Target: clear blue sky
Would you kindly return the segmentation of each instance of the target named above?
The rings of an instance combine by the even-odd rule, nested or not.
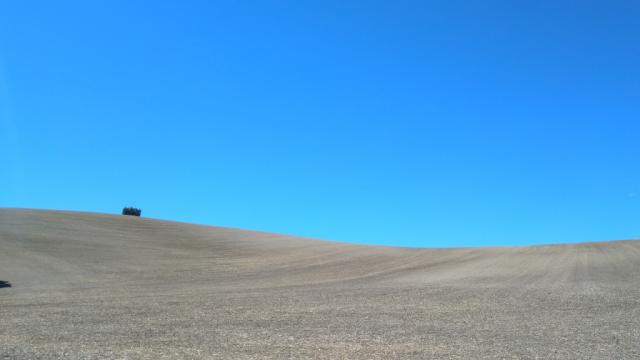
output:
[[[143,208],[143,216],[296,234],[343,241],[410,246],[465,246],[527,244],[640,237],[640,4],[636,1],[200,1],[109,1],[4,1],[0,10],[0,206],[83,210],[118,213],[126,204]]]

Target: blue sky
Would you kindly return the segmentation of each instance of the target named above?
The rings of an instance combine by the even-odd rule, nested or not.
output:
[[[344,241],[392,245],[438,247],[551,243],[640,237],[640,40],[640,4],[628,1],[115,1],[3,2],[0,19],[0,206],[83,210],[116,213],[125,205],[141,206],[144,216],[295,234]]]

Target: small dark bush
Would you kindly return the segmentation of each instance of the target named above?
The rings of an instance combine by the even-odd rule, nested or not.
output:
[[[137,216],[141,216],[141,209],[136,208],[132,207],[124,207],[122,211],[122,215]]]

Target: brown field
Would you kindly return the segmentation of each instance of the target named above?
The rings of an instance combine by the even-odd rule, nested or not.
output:
[[[640,240],[526,247],[447,249],[415,249],[354,245],[272,234],[122,216],[72,212],[0,209],[0,280],[12,285],[0,287],[0,359],[417,359],[521,358],[530,359],[640,359]]]

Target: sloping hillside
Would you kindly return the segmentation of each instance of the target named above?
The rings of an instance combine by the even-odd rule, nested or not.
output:
[[[0,209],[0,280],[12,285],[0,288],[0,354],[12,358],[180,358],[365,358],[639,358],[640,352],[640,240],[529,247],[460,249],[415,249],[353,245],[272,234],[113,215],[54,211]]]

